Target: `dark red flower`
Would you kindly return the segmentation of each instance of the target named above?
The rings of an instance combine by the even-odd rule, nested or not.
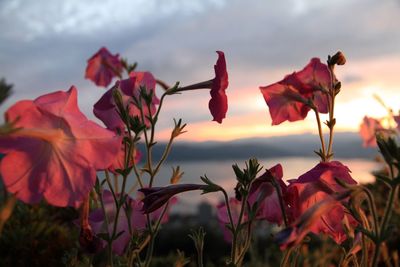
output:
[[[279,226],[283,221],[282,211],[281,209],[278,194],[274,185],[272,183],[274,179],[279,186],[283,197],[285,194],[287,189],[287,185],[282,181],[283,176],[283,172],[282,167],[279,163],[268,170],[262,175],[254,180],[251,187],[248,200],[250,205],[253,206],[257,202],[259,206],[257,214],[257,218],[262,220],[264,219],[272,223],[277,223]]]
[[[144,214],[150,213],[156,210],[161,207],[165,204],[175,195],[183,192],[197,190],[203,190],[209,187],[207,185],[191,184],[175,184],[164,187],[160,187],[144,188],[137,190],[144,194],[144,198],[142,200],[143,204],[143,208],[142,210]]]
[[[328,99],[327,92],[332,89],[332,79],[336,80],[332,75],[327,65],[323,64],[318,58],[313,58],[303,70],[288,75],[282,80],[276,83],[264,87],[260,87],[261,92],[269,108],[272,121],[272,125],[277,125],[287,120],[292,122],[305,119],[313,104],[320,113],[328,113]]]
[[[100,50],[89,59],[88,58],[88,63],[85,74],[85,78],[90,80],[94,82],[97,86],[101,86],[106,87],[111,83],[112,78],[117,77],[115,76],[120,76],[123,69],[123,66],[119,58],[119,54],[113,55],[103,46]]]
[[[217,123],[222,123],[222,119],[226,118],[226,113],[228,109],[228,102],[227,97],[225,91],[229,84],[228,79],[228,75],[226,67],[226,63],[224,53],[221,51],[217,51],[218,55],[218,59],[214,68],[216,77],[213,80],[211,89],[210,93],[211,99],[209,102],[209,109],[213,117],[213,120],[219,122]]]
[[[225,117],[228,109],[228,102],[227,97],[225,92],[229,84],[225,58],[223,51],[217,51],[218,57],[216,64],[214,66],[215,74],[215,78],[210,80],[198,83],[183,87],[178,88],[177,92],[184,91],[200,89],[211,89],[210,93],[211,99],[209,102],[209,109],[213,117],[213,121],[217,121],[218,123],[222,123],[222,121]]]
[[[318,203],[327,199],[331,199],[334,194],[343,192],[346,190],[336,182],[335,178],[340,180],[348,184],[356,184],[357,182],[351,177],[349,169],[344,165],[336,160],[331,162],[321,162],[312,169],[301,176],[297,179],[289,181],[289,185],[286,194],[286,199],[291,209],[291,213],[294,218],[298,218],[308,210]],[[347,239],[342,225],[345,216],[350,221],[354,220],[345,211],[345,209],[339,201],[336,201],[329,209],[318,217],[307,229],[315,234],[324,233],[330,235],[338,244]]]

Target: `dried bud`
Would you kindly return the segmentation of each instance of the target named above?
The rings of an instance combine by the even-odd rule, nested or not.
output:
[[[340,51],[338,51],[335,55],[331,57],[329,61],[329,65],[344,65],[346,63],[346,59],[344,54]]]

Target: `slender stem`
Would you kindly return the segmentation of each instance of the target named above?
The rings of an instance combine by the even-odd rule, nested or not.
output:
[[[320,139],[321,145],[321,149],[323,156],[322,161],[326,161],[326,157],[327,155],[325,151],[325,145],[324,138],[322,130],[322,127],[320,119],[319,113],[316,108],[313,108],[313,109],[315,113],[318,127],[318,131]]]
[[[375,234],[377,236],[379,236],[380,232],[379,233],[378,218],[376,208],[376,207],[372,193],[364,186],[362,186],[362,190],[363,190],[367,197],[367,199],[368,205],[373,217],[373,221]]]
[[[234,238],[236,231],[236,229],[231,212],[228,196],[225,190],[221,186],[221,192],[223,193],[228,215],[229,221],[232,231],[232,236],[231,255],[231,261],[233,261],[235,250],[234,252],[234,247],[236,247],[236,239]]]
[[[274,186],[278,196],[280,208],[281,209],[282,217],[286,228],[287,226],[288,228],[288,221],[286,213],[286,211],[284,203],[283,196],[281,190],[281,189],[278,183],[276,182],[275,177],[273,177],[272,184]]]
[[[168,156],[171,150],[172,144],[174,139],[172,135],[171,136],[167,145],[160,160],[154,169],[154,174],[155,176],[158,172],[161,166]]]
[[[329,69],[331,78],[331,87],[329,92],[330,94],[330,99],[328,99],[328,101],[330,100],[329,120],[329,139],[327,153],[328,161],[332,152],[333,139],[334,133],[333,134],[334,129],[334,120],[335,122],[334,113],[335,99],[336,95],[335,88],[334,67],[334,65],[329,65]]]
[[[367,241],[366,237],[363,233],[361,237],[362,239],[362,253],[361,262],[362,266],[367,267],[368,265],[368,256]]]
[[[146,151],[147,156],[146,169],[147,167],[150,174],[152,173],[151,164],[151,146],[149,140],[149,139],[146,128],[143,132],[145,137]],[[139,107],[141,118],[143,123],[145,123],[145,117],[143,111],[143,107],[141,106]],[[140,99],[139,101],[141,101]]]
[[[114,188],[115,191],[118,195],[119,186],[118,179],[118,175],[117,175],[115,173],[113,174]]]
[[[235,227],[233,220],[232,213],[231,215],[231,210],[229,202],[228,196],[225,190],[226,189],[221,188],[222,193],[223,193],[227,209],[229,219],[232,229],[236,228]]]
[[[104,215],[104,219],[106,231],[108,238],[107,247],[108,245],[108,256],[110,263],[111,266],[113,266],[113,261],[112,246],[112,242],[109,229],[109,221],[104,204],[102,193],[100,190],[100,202],[102,211]]]
[[[241,264],[243,260],[245,255],[251,244],[252,230],[252,221],[249,221],[248,224],[246,235],[246,240],[245,240],[243,248],[238,257],[238,265],[242,265]]]
[[[108,170],[104,170],[106,181],[110,190],[110,191],[112,194],[114,201],[116,202],[117,200],[115,192],[111,183]]]
[[[381,246],[383,241],[382,238],[386,231],[387,225],[389,221],[392,214],[393,207],[395,200],[396,196],[398,195],[399,187],[398,185],[393,186],[390,188],[389,197],[386,207],[383,219],[380,226],[380,233],[378,242],[375,243],[375,249],[372,263],[371,267],[376,267],[378,264]]]
[[[284,267],[289,266],[288,264],[291,254],[295,247],[294,245],[293,247],[289,247],[291,248],[285,250],[284,255],[280,264],[281,267]]]
[[[176,91],[177,92],[187,91],[191,90],[204,89],[211,89],[214,79],[212,79],[210,80],[198,83],[183,87],[179,87]]]

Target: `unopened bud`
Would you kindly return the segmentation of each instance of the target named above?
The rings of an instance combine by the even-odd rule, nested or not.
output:
[[[330,58],[329,63],[331,65],[344,65],[346,63],[346,59],[344,54],[340,51],[337,52],[337,53]]]

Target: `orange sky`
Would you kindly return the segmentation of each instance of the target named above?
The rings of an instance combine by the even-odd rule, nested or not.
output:
[[[373,95],[377,94],[384,100],[386,104],[395,110],[399,108],[400,94],[398,87],[398,71],[400,67],[400,57],[387,57],[367,60],[361,60],[353,62],[349,59],[345,66],[337,68],[337,75],[339,80],[344,77],[357,77],[350,81],[343,81],[341,93],[337,96],[335,115],[337,120],[336,131],[357,131],[363,116],[367,115],[377,117],[386,116],[386,110],[374,99]],[[286,122],[276,126],[271,126],[271,121],[268,109],[261,94],[256,86],[252,88],[236,88],[232,81],[227,92],[229,100],[229,107],[247,111],[243,115],[227,113],[227,118],[220,124],[210,121],[187,122],[188,133],[181,136],[179,140],[196,141],[216,140],[225,141],[243,138],[306,133],[317,133],[314,113],[310,112],[306,120],[292,123]],[[207,109],[208,96],[199,95],[193,98],[194,102],[187,105],[198,105],[198,109]],[[185,114],[185,104],[172,99],[167,102],[165,109],[169,109],[171,105],[177,105],[176,110]],[[282,77],[294,70],[278,69],[264,76],[273,77]],[[159,139],[168,140],[170,133],[170,129],[164,129],[158,135]],[[277,80],[270,79],[259,85],[272,83]],[[254,80],[263,80],[258,77]],[[298,69],[304,67],[299,65]]]

